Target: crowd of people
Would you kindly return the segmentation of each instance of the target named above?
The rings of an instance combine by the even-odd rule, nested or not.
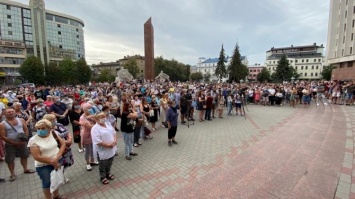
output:
[[[16,181],[15,166],[14,162],[16,156],[20,157],[24,172],[28,174],[37,173],[42,182],[43,192],[46,198],[63,198],[56,190],[53,194],[49,192],[51,171],[62,166],[66,169],[74,164],[73,150],[83,153],[86,163],[85,167],[86,171],[92,171],[92,166],[99,165],[99,177],[102,184],[107,184],[116,177],[110,172],[114,157],[118,155],[117,146],[117,133],[121,131],[123,138],[125,159],[129,161],[138,155],[133,149],[143,144],[143,140],[150,140],[154,131],[160,127],[168,128],[167,146],[171,147],[178,144],[176,136],[179,117],[182,125],[195,119],[199,122],[211,121],[217,118],[222,120],[224,115],[237,115],[246,116],[243,107],[247,104],[253,104],[267,106],[281,106],[287,104],[291,107],[303,106],[308,108],[312,100],[317,104],[319,99],[326,100],[333,104],[354,105],[355,81],[344,82],[340,81],[307,81],[287,82],[275,84],[269,83],[215,83],[211,84],[171,82],[134,82],[115,84],[102,83],[93,85],[86,85],[51,87],[40,86],[35,88],[12,88],[0,92],[0,109],[2,121],[0,125],[0,160],[6,162],[11,175],[9,181]],[[35,161],[35,170],[28,169],[27,160],[31,153]],[[1,177],[0,182],[6,182]],[[71,144],[76,143],[77,148]],[[66,177],[65,181],[70,182]]]

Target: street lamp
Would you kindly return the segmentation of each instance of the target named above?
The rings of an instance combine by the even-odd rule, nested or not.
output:
[[[292,77],[291,79],[291,83],[294,83],[295,77]]]

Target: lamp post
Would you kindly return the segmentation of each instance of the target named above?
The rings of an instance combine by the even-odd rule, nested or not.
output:
[[[295,79],[293,76],[291,79],[291,83],[293,84]]]

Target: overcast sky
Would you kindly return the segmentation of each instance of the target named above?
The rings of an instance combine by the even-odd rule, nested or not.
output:
[[[247,56],[250,64],[259,63],[263,64],[265,60],[265,52],[272,47],[283,47],[292,45],[306,45],[315,43],[326,45],[329,13],[329,0],[45,0],[46,9],[60,12],[80,18],[85,22],[84,32],[85,40],[86,60],[90,64],[115,61],[126,55],[140,54],[144,56],[144,41],[143,24],[151,16],[155,33],[155,56],[162,56],[168,59],[175,59],[182,63],[196,65],[198,57],[214,58],[218,56],[223,43],[227,55],[231,55],[237,41],[239,43],[241,54]],[[29,0],[15,0],[22,3],[28,4]]]

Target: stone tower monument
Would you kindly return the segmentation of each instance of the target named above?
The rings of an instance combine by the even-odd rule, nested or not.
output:
[[[154,31],[151,19],[151,17],[145,22],[144,27],[144,38],[145,58],[145,71],[144,78],[147,80],[154,80],[155,78],[154,59]]]

